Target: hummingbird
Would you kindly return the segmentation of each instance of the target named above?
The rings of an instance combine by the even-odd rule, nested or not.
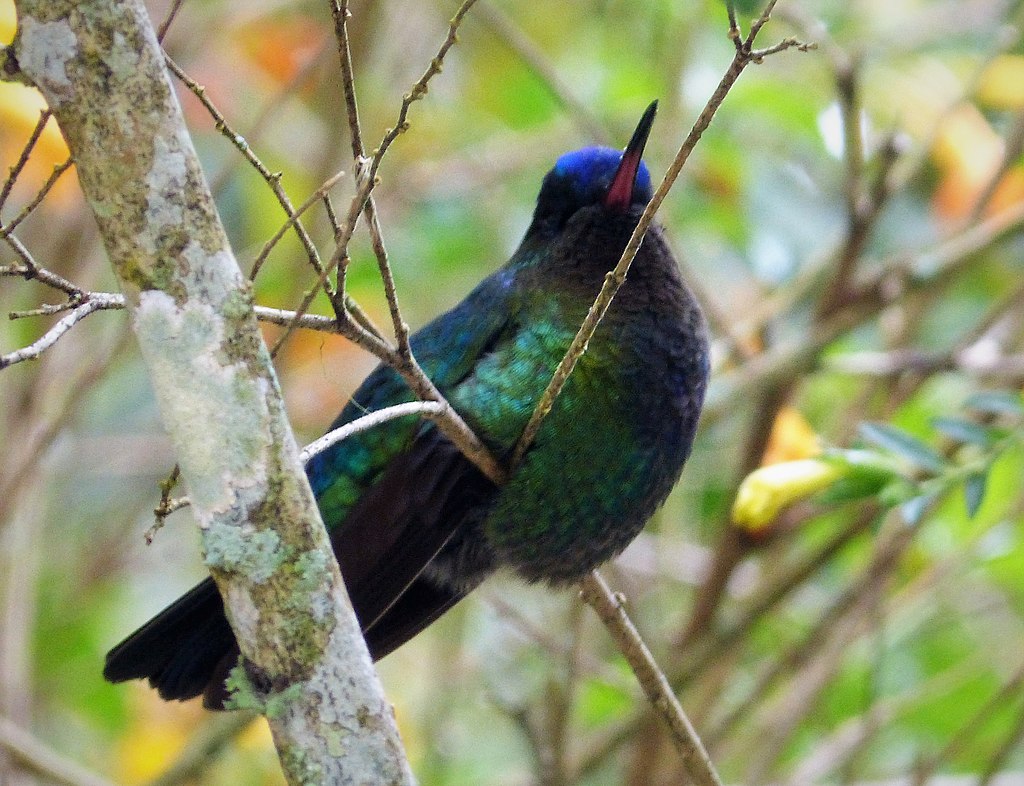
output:
[[[521,461],[500,487],[486,477],[431,423],[413,416],[395,419],[342,441],[310,459],[305,468],[372,658],[379,660],[426,628],[499,568],[556,587],[572,584],[626,548],[673,489],[691,449],[709,375],[709,347],[705,320],[658,225],[651,224],[626,279]],[[526,235],[508,262],[479,284],[462,302],[412,335],[411,348],[425,372],[498,460],[508,461],[536,405],[611,269],[615,266],[652,195],[651,177],[642,157],[658,106],[649,105],[624,151],[594,145],[564,154],[545,176]],[[186,700],[202,694],[207,708],[221,709],[228,695],[223,683],[240,654],[215,584],[209,577],[109,651],[103,675],[113,682],[145,677],[164,699]],[[367,377],[335,421],[332,430],[370,412],[415,398],[393,368],[381,364]]]

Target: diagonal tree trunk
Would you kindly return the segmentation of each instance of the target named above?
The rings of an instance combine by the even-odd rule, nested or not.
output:
[[[220,589],[247,666],[234,673],[248,703],[258,705],[267,715],[287,778],[291,784],[412,784],[391,708],[375,674],[303,470],[268,353],[256,325],[250,286],[239,270],[214,207],[165,70],[163,57],[145,10],[138,0],[18,0],[19,30],[15,44],[0,53],[0,74],[36,85],[45,96],[73,153],[82,185],[129,306],[130,317],[155,388],[164,423],[172,439],[202,536],[206,561]]]

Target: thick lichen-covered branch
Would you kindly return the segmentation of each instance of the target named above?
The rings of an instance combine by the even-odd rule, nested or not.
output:
[[[238,268],[218,218],[164,68],[164,60],[144,8],[138,2],[26,0],[18,4],[20,26],[13,50],[19,72],[42,91],[74,155],[81,183],[117,275],[203,537],[207,563],[217,581],[245,660],[234,679],[240,696],[266,712],[289,783],[411,783],[391,709],[375,676],[299,458],[268,352],[258,332],[250,285]]]

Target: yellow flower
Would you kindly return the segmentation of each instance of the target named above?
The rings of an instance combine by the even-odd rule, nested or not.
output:
[[[997,109],[1013,110],[1024,106],[1024,56],[1007,54],[995,58],[985,70],[978,84],[978,100],[989,107]]]
[[[803,459],[762,467],[749,474],[740,485],[732,510],[732,519],[735,524],[753,532],[761,530],[768,526],[784,508],[825,488],[846,474],[843,468],[832,463],[816,459]]]
[[[766,449],[762,458],[761,465],[768,465],[812,457],[821,453],[821,446],[816,434],[799,410],[789,405],[780,409],[773,425]]]
[[[13,41],[16,29],[17,22],[15,9],[13,0],[0,0],[0,45],[8,45]]]

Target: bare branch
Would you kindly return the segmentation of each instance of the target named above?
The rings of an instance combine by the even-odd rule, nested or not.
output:
[[[377,171],[383,158],[393,141],[409,127],[407,118],[411,104],[425,96],[431,79],[440,72],[445,56],[457,39],[457,32],[466,14],[477,0],[465,0],[449,24],[448,35],[424,73],[403,98],[395,125],[386,131],[379,145],[369,160],[358,154],[355,160],[357,189],[336,239],[336,249],[317,282],[303,299],[296,311],[301,315],[307,311],[319,288],[324,285],[327,278],[348,256],[347,249],[359,217],[363,213],[366,203],[377,183]],[[336,35],[347,36],[348,3],[342,5],[334,4]],[[396,314],[396,304],[389,297],[389,305],[400,336],[401,317]],[[339,47],[344,66],[349,49],[346,37]],[[384,362],[391,362],[386,357],[387,351],[375,352]],[[350,127],[359,127],[351,118],[356,116],[350,108]],[[350,80],[345,78],[346,90],[351,89]],[[355,146],[359,137],[353,134],[353,142]],[[456,444],[466,441],[464,436]],[[354,102],[354,90],[350,94]]]
[[[174,0],[164,20],[160,25],[157,31],[157,40],[162,44],[165,37],[171,25],[175,20],[180,9],[183,4],[184,0]]]
[[[76,324],[92,313],[102,310],[123,308],[123,300],[119,302],[117,298],[109,299],[99,296],[91,295],[67,315],[61,319],[39,339],[28,346],[5,355],[0,356],[0,370],[23,361],[36,358],[43,352],[55,343]]]
[[[8,235],[2,239],[15,253],[22,261],[24,267],[0,267],[0,277],[9,276],[19,276],[28,280],[36,280],[45,285],[58,290],[64,292],[72,298],[82,298],[86,293],[78,287],[60,275],[39,266],[27,249],[14,235]]]
[[[24,146],[17,161],[12,166],[0,192],[0,212],[3,209],[17,179],[27,163],[32,152],[52,114],[49,109],[45,109],[40,113],[40,117]]]
[[[721,786],[721,782],[701,741],[674,694],[668,681],[624,610],[622,595],[613,595],[598,571],[592,571],[580,584],[581,596],[603,622],[629,664],[652,706],[662,715],[668,725],[673,743],[679,752],[688,774],[699,786]]]
[[[446,411],[447,403],[432,401],[417,401],[395,405],[371,412],[327,433],[305,447],[300,453],[300,458],[304,463],[339,442],[355,434],[360,433],[394,419],[415,415],[432,419]]]
[[[327,267],[327,273],[339,266],[339,281],[344,282],[344,271],[348,261],[347,247],[360,214],[365,213],[398,343],[396,348],[379,341],[371,341],[339,314],[339,329],[342,334],[368,349],[399,373],[419,399],[444,403],[444,397],[417,364],[409,346],[408,327],[402,319],[390,266],[377,219],[371,193],[377,182],[376,172],[383,156],[394,139],[408,128],[407,115],[411,104],[425,95],[430,81],[441,69],[445,56],[456,40],[458,29],[475,0],[464,0],[449,25],[448,35],[424,73],[404,97],[395,126],[387,130],[381,143],[369,161],[364,155],[353,76],[347,24],[350,12],[347,3],[333,2],[332,6],[345,94],[358,189],[336,236],[337,247]],[[486,475],[497,483],[504,482],[507,473],[452,407],[446,407],[436,421],[439,429]],[[297,310],[297,314],[304,314],[316,293],[315,285],[307,294]]]
[[[444,414],[449,405],[445,402],[423,401],[416,401],[395,405],[371,412],[323,435],[300,451],[300,459],[304,464],[312,458],[345,439],[395,419],[415,415],[431,419]],[[170,514],[190,504],[188,497],[171,497],[170,493],[177,482],[179,468],[176,466],[167,480],[161,483],[162,491],[161,500],[154,512],[157,521],[147,531],[145,536],[147,543],[152,542],[153,538]]]
[[[733,41],[737,51],[741,48],[743,37],[737,19],[734,0],[726,0],[725,5],[726,5],[728,20],[728,37]]]
[[[214,120],[216,129],[221,132],[254,168],[269,186],[289,219],[289,225],[293,227],[311,265],[318,274],[324,272],[319,252],[302,223],[281,183],[282,174],[270,172],[241,135],[235,132],[206,94],[205,88],[194,81],[165,53],[165,61],[169,69],[200,101]],[[328,294],[333,296],[334,291],[328,277],[321,282]],[[254,279],[258,272],[260,265],[254,265],[249,278]]]
[[[44,304],[33,309],[11,311],[8,315],[10,320],[15,320],[38,316],[47,316],[65,312],[74,308],[80,305],[80,299],[73,298],[64,303],[54,304]]]
[[[789,49],[796,49],[802,52],[808,52],[816,49],[816,44],[812,42],[804,42],[794,38],[789,37],[784,39],[778,43],[769,47],[750,51],[750,56],[753,63],[757,64],[761,64],[766,57]]]
[[[73,159],[69,157],[63,163],[56,165],[48,178],[32,200],[25,205],[21,211],[8,223],[0,227],[0,239],[8,239],[11,234],[40,204],[63,174],[74,164]]]
[[[328,195],[330,191],[346,173],[342,170],[329,178],[302,203],[299,208],[290,212],[286,221],[264,244],[259,253],[254,260],[249,275],[250,280],[254,280],[273,249],[289,229],[297,225],[301,217],[308,209]]]
[[[0,717],[0,746],[27,772],[33,773],[62,786],[114,786],[113,782],[99,776],[67,758],[36,738],[7,718]]]

